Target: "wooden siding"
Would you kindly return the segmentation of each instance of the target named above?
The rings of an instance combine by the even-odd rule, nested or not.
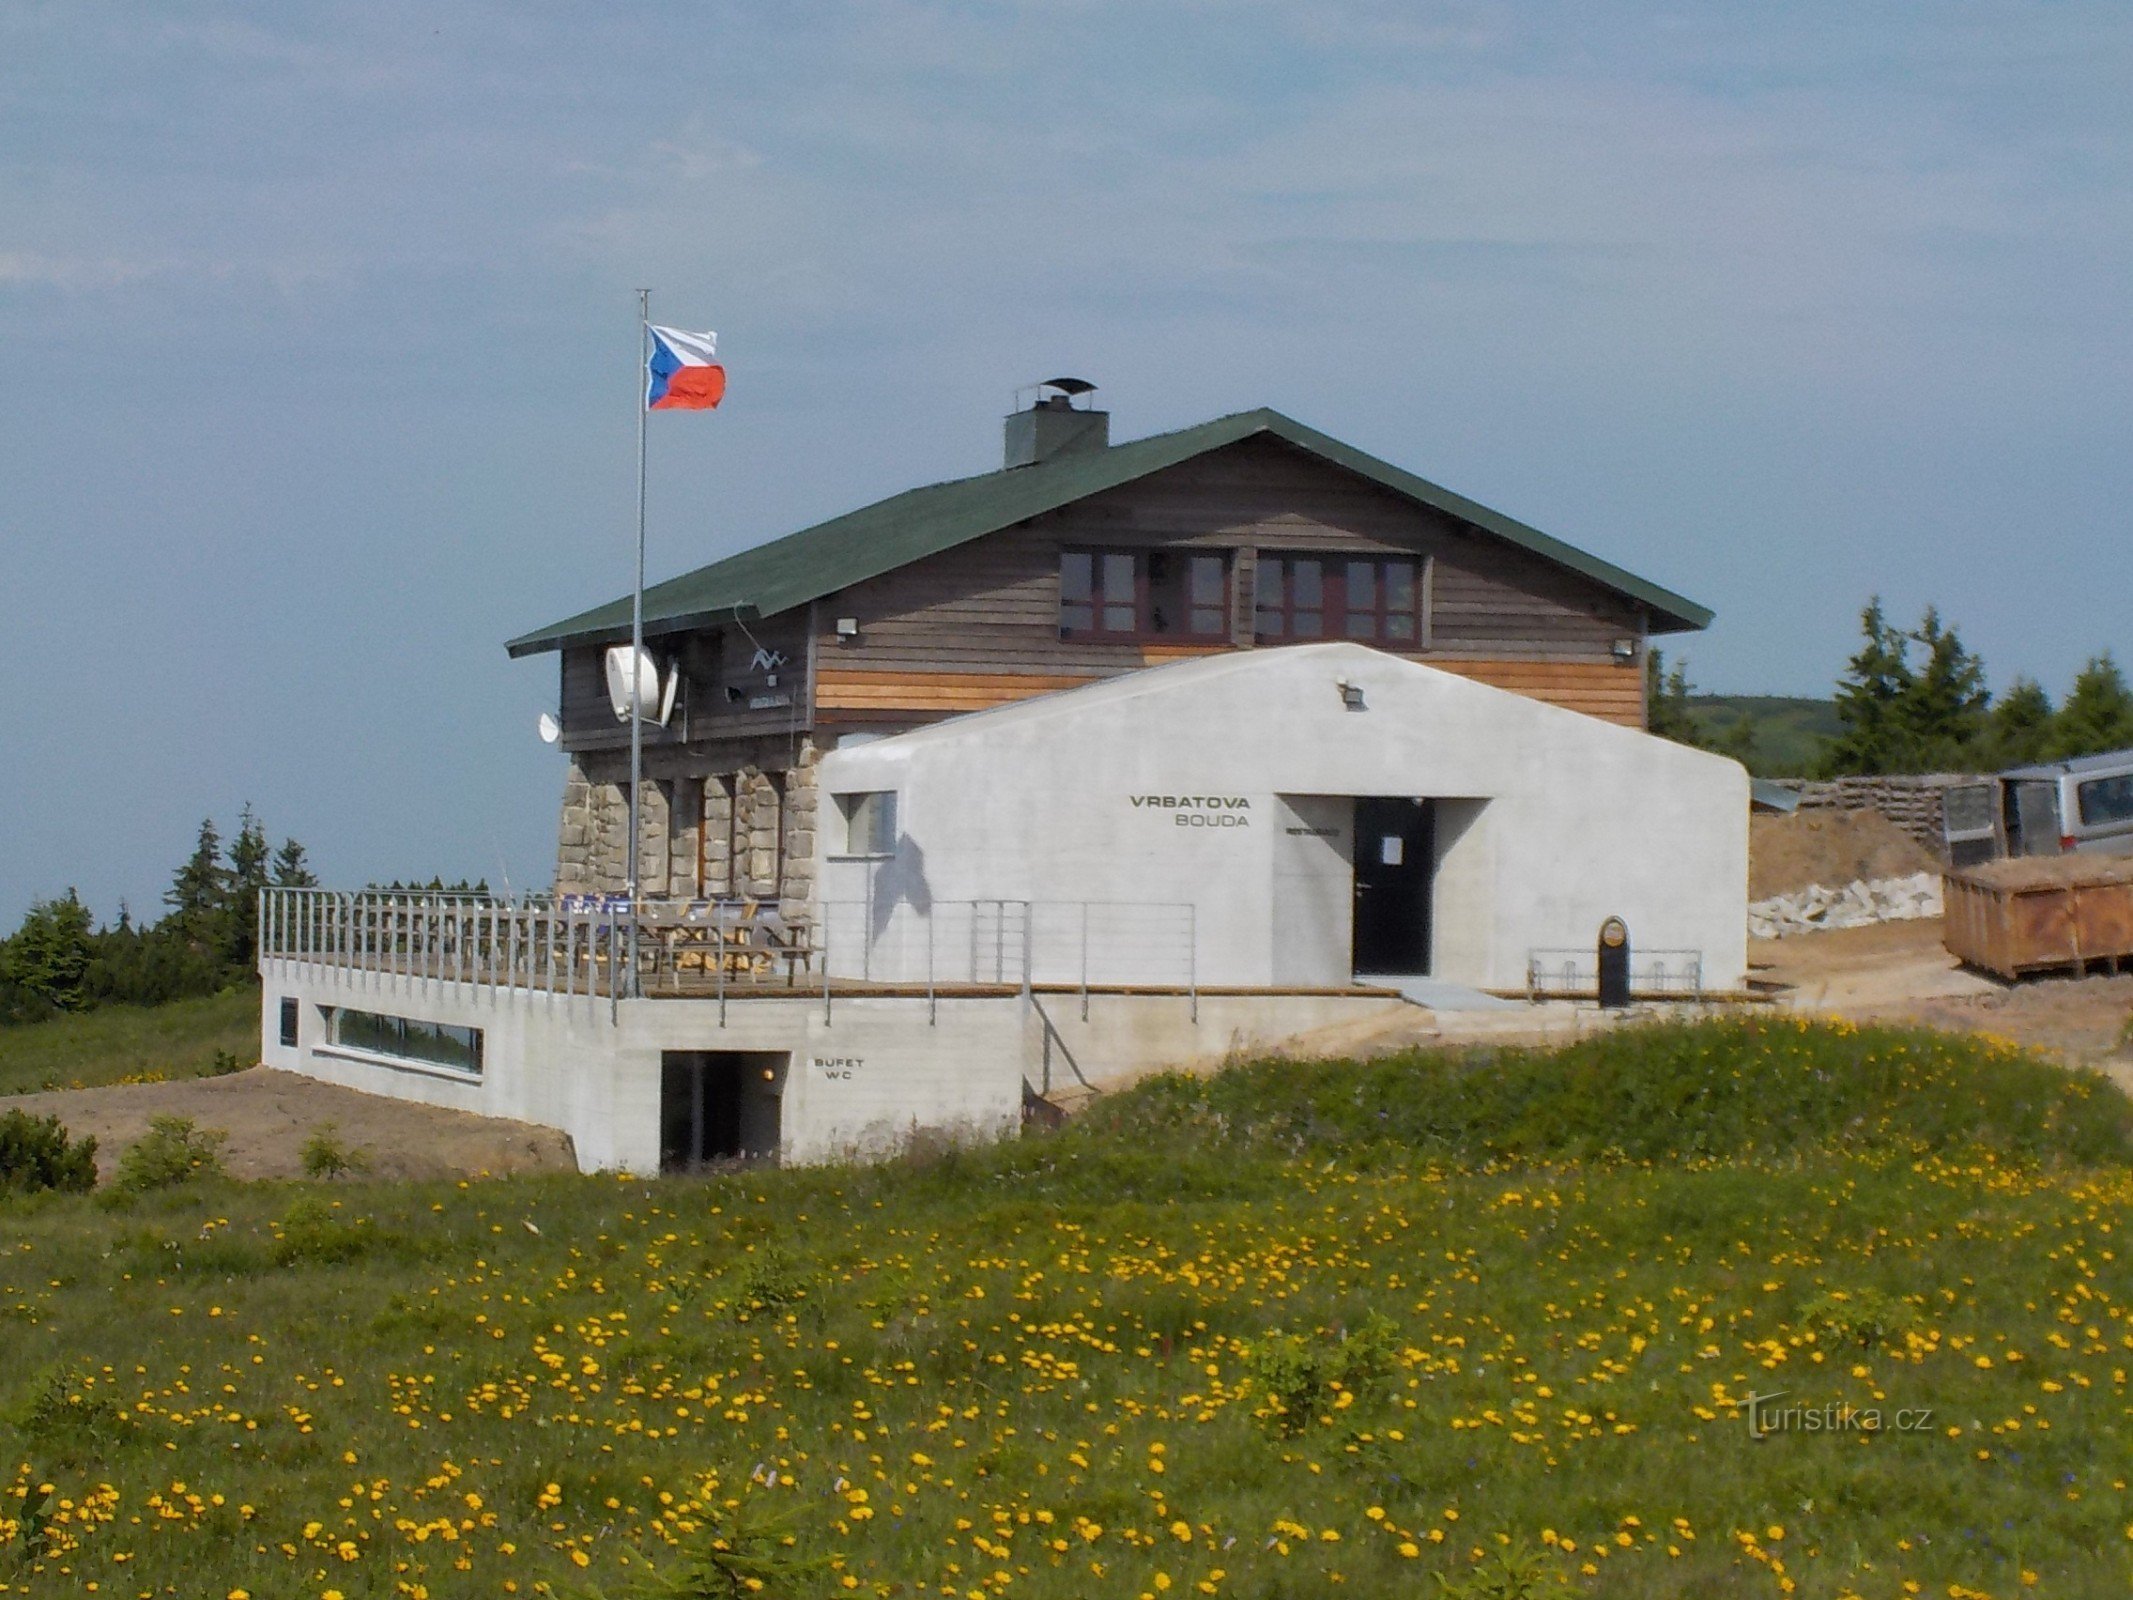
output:
[[[811,647],[808,616],[804,611],[749,624],[747,632],[732,627],[676,637],[653,636],[646,647],[663,660],[680,648],[685,682],[669,726],[646,725],[645,748],[691,746],[734,738],[784,733],[811,725],[808,672]],[[615,719],[605,686],[605,648],[584,648],[561,652],[561,747],[572,752],[626,749],[630,740],[627,725]],[[785,655],[774,687],[753,663],[758,646]],[[748,697],[790,696],[790,704],[750,709],[747,697],[737,703],[726,694],[729,685]]]
[[[825,667],[819,676],[818,703],[822,723],[894,722],[909,725],[1006,704],[1099,681],[1108,674],[1069,675],[949,673],[924,673]],[[1429,657],[1427,663],[1457,675],[1641,730],[1645,711],[1643,673],[1635,664]]]
[[[1491,670],[1524,661],[1580,670],[1518,675],[1520,691],[1642,726],[1642,670],[1616,662],[1616,640],[1643,641],[1644,621],[1637,608],[1588,579],[1325,464],[1277,440],[1253,439],[849,588],[818,605],[816,710],[823,724],[905,724],[1007,701],[1221,647],[1178,635],[1175,641],[1058,637],[1059,553],[1066,548],[1158,548],[1223,551],[1231,560],[1230,648],[1252,648],[1256,562],[1259,551],[1355,556],[1409,554],[1424,560],[1429,604],[1422,649],[1402,654],[1492,681]],[[858,638],[840,641],[833,629],[839,616],[858,622]]]
[[[1643,669],[1636,663],[1557,662],[1428,656],[1425,663],[1479,682],[1640,730],[1645,727],[1646,701]]]

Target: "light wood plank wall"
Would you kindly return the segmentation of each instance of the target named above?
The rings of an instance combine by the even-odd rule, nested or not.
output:
[[[1249,441],[849,588],[817,607],[815,721],[828,725],[906,725],[1025,698],[1222,646],[1058,638],[1058,552],[1071,547],[1222,549],[1233,557],[1231,648],[1251,647],[1257,551],[1327,555],[1411,554],[1427,559],[1431,596],[1427,648],[1409,656],[1481,681],[1632,726],[1644,726],[1642,662],[1616,660],[1616,640],[1643,640],[1644,619],[1636,607],[1581,576],[1328,466],[1278,441]],[[859,639],[839,642],[832,629],[839,615],[859,621]]]

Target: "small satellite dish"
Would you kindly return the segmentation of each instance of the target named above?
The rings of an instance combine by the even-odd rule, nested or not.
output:
[[[612,709],[617,722],[629,722],[632,705],[632,646],[610,647],[605,656],[605,676]],[[635,651],[635,704],[643,720],[653,720],[661,699],[660,675],[656,663],[648,651]]]
[[[543,742],[552,745],[557,744],[562,730],[559,721],[552,713],[542,712],[538,720],[538,733]]]

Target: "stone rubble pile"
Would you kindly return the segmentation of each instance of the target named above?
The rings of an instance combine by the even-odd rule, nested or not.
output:
[[[1910,876],[1872,880],[1856,880],[1837,890],[1817,884],[1800,891],[1748,904],[1748,934],[1753,938],[1781,938],[1790,934],[1940,916],[1942,912],[1942,882],[1938,873],[1922,872]]]

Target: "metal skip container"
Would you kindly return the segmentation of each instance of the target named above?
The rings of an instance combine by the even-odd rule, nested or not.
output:
[[[2002,860],[1947,872],[1944,879],[1944,942],[1947,949],[1966,964],[2009,980],[2034,972],[2068,970],[2079,976],[2097,968],[2114,973],[2133,966],[2133,857],[2069,855]]]

